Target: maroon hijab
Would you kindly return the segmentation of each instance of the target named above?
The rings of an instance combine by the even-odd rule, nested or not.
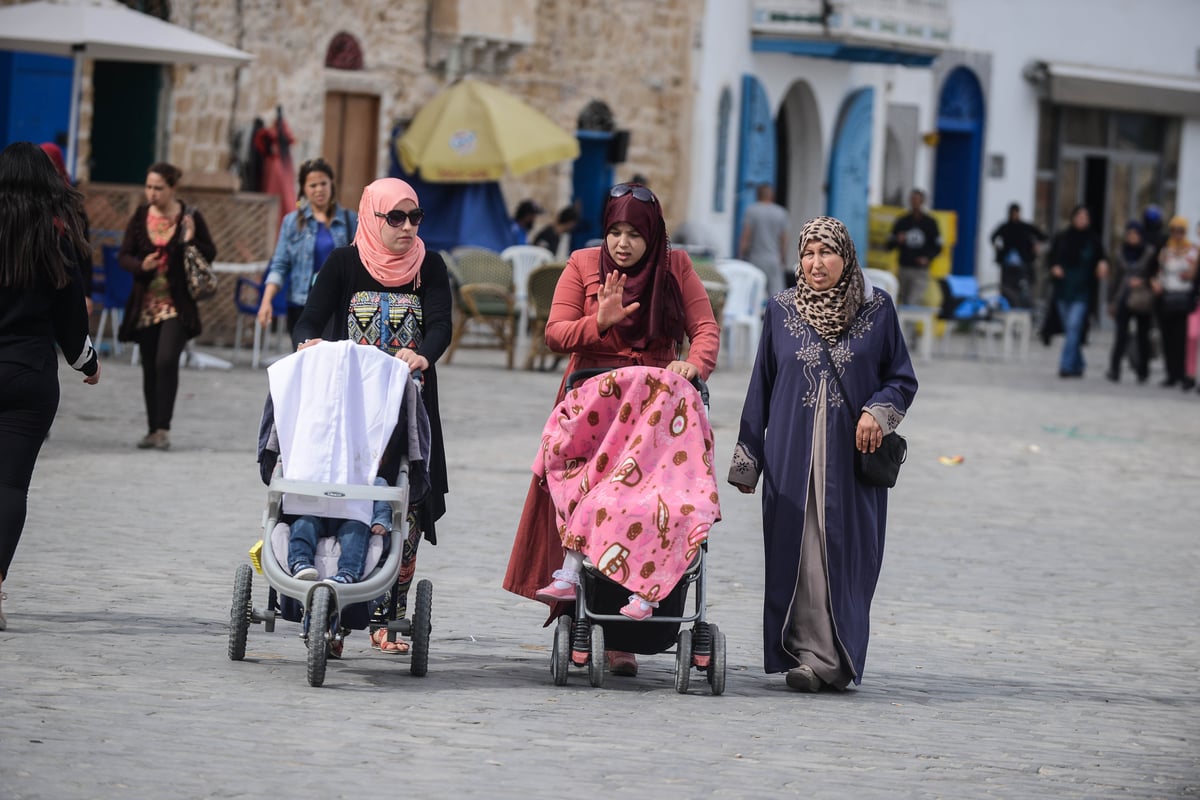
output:
[[[602,284],[612,272],[620,270],[607,249],[607,233],[613,225],[623,222],[632,226],[645,240],[647,248],[642,260],[623,272],[627,275],[622,304],[641,303],[638,309],[614,326],[623,341],[634,349],[643,350],[651,343],[662,338],[681,343],[685,331],[683,301],[680,286],[669,270],[670,250],[665,224],[657,198],[641,200],[631,191],[619,197],[609,197],[604,211],[603,226],[605,241],[600,248],[600,279]],[[628,184],[632,187],[644,188],[637,184]]]

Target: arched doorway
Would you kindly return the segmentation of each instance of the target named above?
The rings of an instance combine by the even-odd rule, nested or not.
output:
[[[798,231],[805,221],[820,214],[824,205],[822,171],[823,151],[818,107],[815,96],[809,84],[802,80],[794,82],[785,95],[777,121],[778,160],[776,186],[776,200],[789,211],[793,230]]]
[[[775,126],[765,89],[755,75],[743,75],[742,88],[740,130],[738,149],[738,162],[733,235],[731,252],[737,253],[744,210],[755,202],[756,187],[763,183],[773,183],[776,178],[776,153]]]
[[[842,106],[830,160],[827,213],[843,221],[853,237],[856,249],[864,261],[868,244],[868,194],[874,94],[874,88],[864,87],[849,95]]]
[[[957,240],[952,255],[952,270],[953,274],[974,275],[976,271],[976,251],[985,108],[981,85],[972,70],[960,66],[951,71],[947,77],[940,95],[937,125],[938,137],[933,200],[935,208],[955,211],[958,223]]]

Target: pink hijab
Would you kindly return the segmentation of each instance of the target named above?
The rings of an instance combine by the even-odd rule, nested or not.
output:
[[[381,226],[388,224],[384,219],[377,217],[376,213],[385,214],[394,209],[403,199],[419,203],[416,193],[408,183],[396,178],[383,178],[373,182],[363,189],[359,207],[359,222],[354,244],[357,248],[360,259],[369,274],[382,284],[389,287],[401,286],[415,281],[419,287],[420,270],[424,260],[426,248],[419,236],[415,237],[412,247],[405,254],[397,254],[385,246],[380,235]]]

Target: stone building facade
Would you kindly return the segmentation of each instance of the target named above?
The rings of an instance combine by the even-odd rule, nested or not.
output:
[[[669,214],[674,206],[682,217],[689,188],[694,50],[704,10],[704,0],[337,0],[317,4],[301,0],[175,0],[160,4],[169,21],[254,54],[255,60],[245,67],[166,66],[160,102],[158,156],[182,166],[189,182],[234,185],[238,154],[257,116],[269,123],[280,106],[296,139],[291,152],[295,163],[320,155],[328,157],[330,131],[336,130],[339,98],[364,103],[366,122],[347,132],[373,152],[350,154],[367,164],[363,182],[388,173],[392,133],[456,77],[471,76],[500,85],[573,132],[581,109],[598,99],[613,109],[616,127],[631,131],[627,162],[616,170],[618,179],[642,172],[662,195]],[[502,181],[510,205],[529,195],[551,210],[571,201],[570,162]],[[80,130],[80,165],[87,165],[92,104],[89,62],[85,68]],[[352,64],[361,54],[361,69],[326,67],[330,44],[340,33],[339,44],[350,43],[340,61]]]

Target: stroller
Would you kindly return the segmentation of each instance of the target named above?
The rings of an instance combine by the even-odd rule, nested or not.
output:
[[[687,567],[674,587],[660,599],[652,616],[638,622],[618,613],[628,598],[629,590],[612,578],[627,575],[623,545],[613,544],[595,561],[585,557],[572,614],[562,614],[555,625],[550,666],[554,685],[566,685],[572,666],[586,668],[591,686],[603,687],[607,670],[606,649],[649,655],[673,652],[675,656],[674,686],[678,693],[688,693],[693,668],[705,676],[713,695],[723,694],[726,674],[726,644],[724,634],[706,618],[707,523],[696,528],[687,540]],[[622,373],[631,381],[651,380],[666,371],[640,367],[616,369],[595,369],[574,371],[567,379],[568,394],[555,413],[571,405],[572,391],[587,381],[604,375],[603,381],[615,385],[609,396],[620,404]],[[683,389],[695,399],[692,386],[699,394],[704,422],[703,429],[707,429],[708,390],[698,377],[689,388],[681,378],[677,383]],[[705,444],[709,452],[708,468],[711,475],[711,431]],[[689,590],[695,589],[692,611],[687,610]],[[605,482],[621,479],[618,468]],[[593,518],[590,513],[582,525],[587,528]],[[715,506],[715,480],[711,496]],[[546,430],[555,423],[553,414]],[[602,384],[598,394],[606,394]]]
[[[314,688],[323,685],[328,659],[340,657],[344,637],[352,630],[363,630],[370,624],[372,606],[379,608],[387,594],[394,608],[404,542],[417,516],[410,508],[428,490],[428,420],[419,390],[419,374],[409,375],[404,364],[374,348],[343,342],[318,345],[274,364],[292,369],[291,391],[301,387],[300,374],[312,364],[285,363],[305,359],[349,367],[333,373],[343,381],[313,380],[314,374],[307,374],[308,385],[321,387],[315,394],[337,397],[343,417],[357,418],[392,419],[396,423],[381,422],[373,432],[386,464],[377,465],[393,485],[306,480],[307,475],[285,477],[289,452],[278,430],[289,426],[276,418],[277,375],[272,372],[272,395],[268,396],[260,428],[259,455],[261,477],[268,486],[263,538],[250,549],[251,564],[240,564],[235,573],[227,653],[232,661],[244,660],[250,623],[262,623],[266,632],[273,632],[277,617],[302,624],[301,637],[307,644],[307,680]],[[352,584],[324,580],[337,572],[338,544],[332,536],[320,538],[315,556],[320,581],[294,579],[287,567],[289,523],[303,512],[331,518],[345,516],[346,503],[384,501],[392,508],[388,536],[371,536],[362,580]],[[431,626],[432,582],[422,579],[417,585],[412,617],[386,622],[389,642],[399,633],[412,637],[410,671],[415,677],[427,674]],[[264,576],[269,588],[265,608],[254,607],[251,596],[254,571]],[[390,395],[382,407],[364,408],[380,392]],[[322,439],[312,427],[303,431],[312,439]],[[301,428],[304,418],[292,427]]]

